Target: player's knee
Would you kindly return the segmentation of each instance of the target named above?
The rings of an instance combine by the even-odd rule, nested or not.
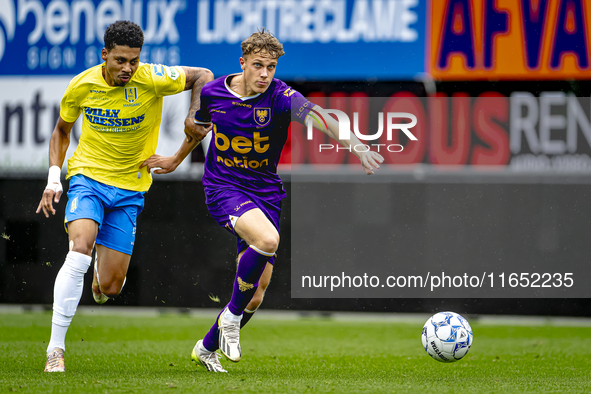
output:
[[[275,253],[278,247],[279,243],[279,234],[275,233],[275,234],[271,233],[267,234],[260,238],[257,247],[258,248],[265,252],[271,253]]]
[[[111,287],[107,290],[105,290],[104,291],[103,286],[101,286],[101,290],[102,294],[103,294],[109,298],[116,298],[120,293],[120,288],[116,289],[118,288]]]
[[[113,281],[106,283],[100,283],[100,291],[105,295],[110,298],[114,298],[118,296],[120,294],[122,287],[123,281],[114,280]]]
[[[90,242],[87,241],[81,237],[78,237],[74,239],[71,239],[71,249],[69,250],[89,256],[93,255],[92,254],[92,251],[94,247],[94,241]]]

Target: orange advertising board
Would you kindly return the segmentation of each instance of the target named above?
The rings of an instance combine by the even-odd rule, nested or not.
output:
[[[532,80],[555,79],[591,79],[591,0],[430,0],[427,25],[431,27],[427,36],[430,41],[427,47],[430,52],[427,60],[429,73],[437,80]]]

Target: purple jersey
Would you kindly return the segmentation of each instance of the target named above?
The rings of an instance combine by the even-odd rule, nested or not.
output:
[[[306,116],[313,105],[300,94],[278,79],[274,79],[264,93],[243,97],[230,88],[230,79],[239,74],[235,74],[219,78],[206,84],[201,91],[201,109],[195,114],[196,123],[213,123],[212,140],[209,147],[202,184],[207,188],[234,187],[263,196],[268,201],[276,201],[285,197],[283,186],[277,174],[277,167],[283,147],[287,139],[289,125],[292,119],[292,107],[294,115],[293,119],[303,124]]]

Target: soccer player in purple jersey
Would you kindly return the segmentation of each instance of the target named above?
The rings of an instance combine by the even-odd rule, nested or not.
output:
[[[284,55],[282,44],[264,28],[242,42],[241,73],[221,77],[205,85],[201,93],[201,108],[195,115],[195,123],[206,127],[213,124],[213,134],[206,161],[203,182],[209,211],[219,224],[237,237],[238,265],[231,300],[219,315],[211,329],[195,346],[192,353],[193,360],[205,367],[208,371],[227,372],[220,363],[216,352],[218,348],[231,361],[238,362],[241,357],[239,329],[248,321],[261,302],[272,273],[275,253],[279,243],[279,220],[282,200],[286,195],[277,171],[277,165],[288,134],[288,128],[292,119],[304,124],[314,118],[318,123],[313,124],[346,147],[362,143],[353,135],[350,140],[339,140],[338,135],[338,122],[283,82],[274,78],[279,56]],[[355,152],[367,174],[371,174],[384,160],[377,152]]]

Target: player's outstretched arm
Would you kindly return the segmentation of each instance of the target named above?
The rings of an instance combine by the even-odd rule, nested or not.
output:
[[[49,169],[48,182],[44,191],[40,202],[36,211],[38,214],[42,209],[45,216],[49,218],[49,213],[55,214],[56,212],[53,206],[53,202],[58,203],[61,197],[63,191],[60,179],[61,170],[70,142],[70,133],[74,123],[64,121],[60,116],[50,138],[49,159]]]
[[[192,137],[198,141],[201,141],[206,135],[209,129],[200,127],[194,123],[195,114],[200,108],[200,94],[203,87],[206,83],[212,81],[214,77],[213,73],[209,70],[205,68],[191,67],[184,67],[180,67],[184,70],[186,77],[186,81],[185,90],[191,90],[191,102],[188,114],[185,120],[185,134]]]
[[[313,122],[313,127],[325,133],[330,137],[337,141],[346,148],[350,148],[352,146],[363,145],[355,135],[353,132],[350,132],[350,139],[339,139],[339,124],[335,119],[324,111],[324,109],[317,105],[312,108],[314,113],[318,114],[320,116],[308,116],[307,121]],[[373,175],[375,170],[380,168],[379,164],[383,163],[384,159],[378,152],[368,151],[359,152],[355,149],[351,149],[351,152],[357,156],[361,162],[364,170],[367,175]]]
[[[153,173],[160,174],[164,174],[173,172],[193,149],[198,146],[201,141],[188,134],[187,134],[179,150],[172,156],[163,156],[155,154],[150,157],[141,164],[140,168],[147,167],[149,173],[153,168],[157,168]],[[201,125],[195,125],[198,130],[197,133],[205,135],[211,130],[211,126],[206,127]]]

